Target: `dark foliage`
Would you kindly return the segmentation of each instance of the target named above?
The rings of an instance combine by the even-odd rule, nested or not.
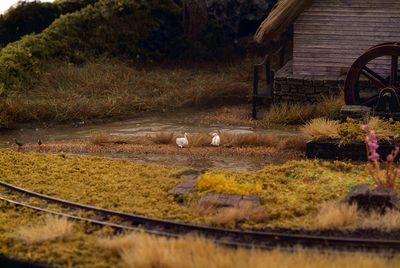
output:
[[[34,1],[30,2],[26,1],[19,1],[15,7],[11,7],[5,14],[0,16],[0,47],[3,47],[9,43],[20,39],[22,36],[33,33],[39,33],[49,26],[56,18],[63,14],[75,12],[90,4],[98,3],[98,0],[80,0],[78,1],[65,1],[53,3],[42,3],[38,1]]]

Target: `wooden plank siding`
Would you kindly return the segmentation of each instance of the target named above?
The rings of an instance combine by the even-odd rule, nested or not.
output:
[[[301,14],[294,24],[293,72],[298,75],[337,76],[345,75],[353,62],[370,47],[385,42],[400,42],[400,0],[315,0],[311,7]],[[383,75],[388,75],[390,63],[390,58],[380,58],[370,63],[369,67]]]

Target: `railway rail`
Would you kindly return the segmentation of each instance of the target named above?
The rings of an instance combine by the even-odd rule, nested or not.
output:
[[[69,218],[69,219],[82,221],[101,226],[108,226],[120,231],[139,231],[151,234],[172,237],[176,237],[184,235],[196,235],[208,238],[219,244],[234,247],[241,247],[270,249],[276,247],[285,248],[299,246],[310,248],[344,250],[380,251],[388,253],[400,252],[400,240],[369,239],[345,237],[320,236],[304,234],[290,234],[281,232],[253,231],[247,231],[235,229],[227,229],[182,223],[171,221],[154,219],[142,216],[105,209],[83,204],[68,201],[34,192],[0,181],[0,201],[46,213]],[[32,201],[41,202],[41,204],[30,204],[26,201]],[[50,204],[54,204],[57,209],[49,209]]]

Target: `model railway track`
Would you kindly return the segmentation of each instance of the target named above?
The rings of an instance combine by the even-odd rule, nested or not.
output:
[[[345,250],[354,250],[373,251],[396,252],[400,252],[400,240],[365,239],[344,237],[317,236],[297,234],[290,234],[278,232],[265,232],[234,230],[187,224],[170,221],[153,219],[137,215],[114,211],[68,201],[37,193],[0,181],[0,187],[4,188],[0,192],[0,200],[8,203],[42,212],[69,218],[75,220],[83,221],[102,226],[106,226],[123,231],[143,231],[150,234],[172,237],[176,237],[184,235],[197,235],[208,238],[220,244],[236,247],[255,247],[260,248],[291,247],[300,246],[310,248]],[[29,204],[25,202],[33,200],[43,202],[39,205]],[[47,208],[52,204],[56,205],[57,210]],[[13,198],[4,197],[8,195]]]

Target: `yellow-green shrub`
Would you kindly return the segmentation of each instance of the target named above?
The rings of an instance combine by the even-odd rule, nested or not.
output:
[[[199,177],[197,184],[198,191],[206,191],[222,193],[237,194],[245,195],[261,193],[262,189],[261,184],[257,183],[237,183],[235,180],[226,178],[224,174],[215,174],[205,173]]]

